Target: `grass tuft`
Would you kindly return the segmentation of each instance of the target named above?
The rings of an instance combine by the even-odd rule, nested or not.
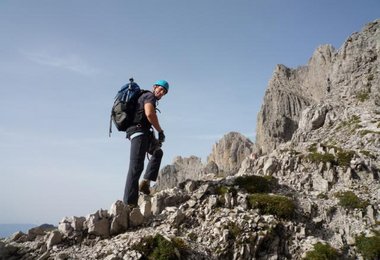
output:
[[[181,258],[181,254],[187,247],[184,241],[179,238],[175,238],[171,240],[166,239],[161,234],[157,234],[154,236],[149,236],[145,237],[139,242],[133,245],[132,244],[132,249],[140,252],[144,257],[144,259],[155,260],[175,260]]]
[[[277,179],[271,176],[259,176],[254,175],[250,176],[246,176],[236,177],[234,185],[237,185],[240,189],[244,189],[249,193],[268,193],[273,191],[277,186]]]
[[[306,257],[303,259],[308,260],[334,260],[339,259],[340,255],[337,250],[328,244],[324,244],[320,242],[319,242],[315,244],[313,250],[308,252],[307,251]]]
[[[366,259],[373,260],[380,259],[380,232],[376,232],[374,236],[370,237],[366,237],[363,235],[356,237],[356,246],[361,255]]]
[[[255,208],[259,209],[261,214],[270,214],[286,219],[290,219],[294,217],[295,213],[296,206],[294,201],[289,198],[284,196],[264,194],[253,194],[248,197],[248,203],[251,208]]]
[[[369,204],[368,202],[363,200],[356,196],[354,192],[350,191],[346,191],[342,192],[339,192],[334,195],[339,199],[339,205],[347,209],[365,209]]]

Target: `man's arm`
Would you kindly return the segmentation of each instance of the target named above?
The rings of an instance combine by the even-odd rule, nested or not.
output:
[[[163,131],[159,123],[159,121],[154,107],[153,104],[149,103],[145,103],[144,106],[144,108],[145,114],[148,120],[158,132],[162,132]]]

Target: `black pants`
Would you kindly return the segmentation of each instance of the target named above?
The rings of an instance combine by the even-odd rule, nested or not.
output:
[[[150,145],[153,141],[154,137],[148,134],[144,134],[131,139],[130,160],[129,169],[128,173],[124,192],[124,196],[123,200],[125,204],[137,204],[138,199],[139,185],[139,179],[141,175],[144,168],[144,162],[147,151],[148,152]],[[146,170],[144,175],[144,179],[155,181],[157,179],[162,157],[163,157],[163,151],[160,149],[155,149],[152,153]]]

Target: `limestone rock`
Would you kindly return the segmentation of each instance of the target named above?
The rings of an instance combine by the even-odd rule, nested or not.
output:
[[[58,226],[58,230],[64,234],[65,236],[69,236],[73,231],[73,227],[71,225],[71,219],[67,217],[63,218],[65,219],[62,219]]]
[[[28,240],[33,240],[37,238],[35,237],[41,237],[45,235],[47,231],[47,229],[42,226],[37,226],[39,227],[35,227],[28,230]]]
[[[265,153],[269,153],[281,143],[291,140],[294,133],[300,126],[305,130],[314,130],[321,126],[326,118],[326,106],[318,104],[329,103],[335,107],[341,105],[345,106],[357,103],[362,97],[364,103],[376,105],[380,99],[380,79],[378,71],[379,63],[378,59],[380,31],[378,30],[379,20],[365,26],[362,32],[351,35],[340,49],[336,50],[330,45],[321,46],[316,50],[306,66],[299,67],[295,69],[288,68],[283,65],[277,66],[269,83],[257,121],[257,129],[256,144]],[[330,114],[327,121],[332,119]]]
[[[266,161],[265,165],[264,163],[263,171],[265,175],[271,175],[276,171],[278,164],[277,160],[275,158],[271,157]]]
[[[58,230],[63,234],[66,236],[69,236],[73,234],[73,232],[81,232],[84,228],[85,217],[79,217],[74,216],[70,217],[66,217],[62,219],[58,226]]]
[[[240,167],[243,160],[253,152],[253,143],[249,139],[242,135],[236,132],[230,132],[223,137],[219,142],[215,144],[210,155],[209,155],[207,160],[209,165],[215,163],[218,168],[218,172],[223,171],[227,175],[231,175],[236,174]]]
[[[146,195],[144,195],[139,197],[138,204],[142,214],[146,220],[147,219],[150,218],[152,214],[152,208],[151,197]]]
[[[190,156],[192,157],[184,158],[179,156],[174,159],[172,164],[164,167],[160,172],[155,186],[154,187],[154,191],[159,191],[164,189],[176,187],[180,183],[188,179],[197,180],[203,178],[204,172],[204,166],[200,158],[195,156]]]
[[[52,246],[56,245],[62,242],[62,238],[63,238],[62,234],[57,230],[55,230],[50,233],[48,238],[46,242],[47,246],[48,249],[52,248]]]
[[[110,225],[108,212],[104,210],[98,210],[96,213],[88,215],[86,218],[86,225],[88,229],[88,233],[91,234],[105,238],[109,237],[110,233]]]
[[[299,128],[303,130],[304,131],[309,131],[314,130],[320,127],[324,124],[327,112],[328,112],[328,106],[324,105],[320,107],[316,105],[305,108],[302,112],[301,117],[299,123]]]
[[[112,219],[110,227],[110,234],[113,235],[121,233],[127,230],[128,228],[128,224],[129,208],[121,201],[119,200],[112,204],[108,214],[110,214]]]
[[[28,237],[26,234],[21,231],[19,231],[11,235],[9,239],[11,240],[9,241],[19,242],[23,242],[27,241]]]
[[[131,210],[129,217],[129,222],[131,227],[136,227],[142,225],[144,221],[144,217],[141,212],[139,208],[136,207]]]

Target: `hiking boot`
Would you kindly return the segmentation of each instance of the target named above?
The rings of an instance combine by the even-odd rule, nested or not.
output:
[[[139,191],[146,195],[150,195],[150,181],[148,180],[142,180],[139,186]]]

